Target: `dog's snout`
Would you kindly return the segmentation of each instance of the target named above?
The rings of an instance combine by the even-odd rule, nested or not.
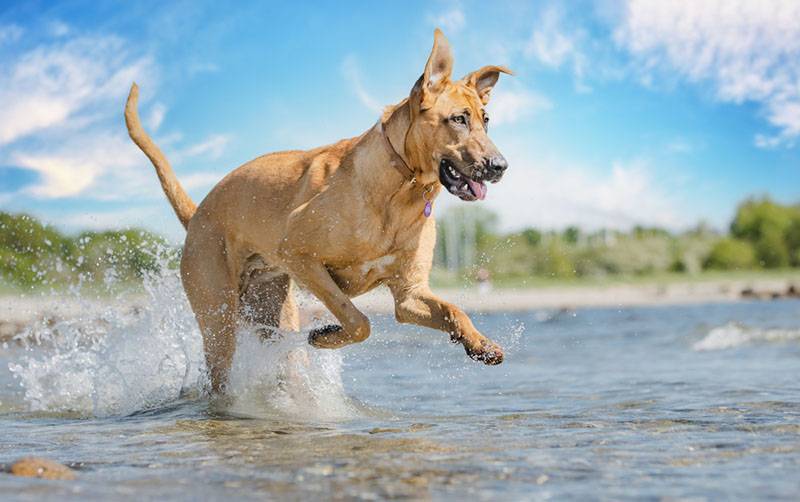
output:
[[[507,168],[508,164],[505,158],[501,155],[497,155],[491,157],[486,160],[486,166],[491,174],[497,176],[502,174]]]

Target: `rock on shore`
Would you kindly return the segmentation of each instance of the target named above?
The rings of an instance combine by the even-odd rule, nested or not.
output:
[[[9,469],[10,474],[23,477],[33,477],[52,480],[72,480],[76,478],[75,472],[67,466],[45,458],[35,457],[26,457],[15,462]]]

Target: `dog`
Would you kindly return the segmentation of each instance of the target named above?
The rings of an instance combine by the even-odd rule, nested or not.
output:
[[[125,108],[125,119],[130,138],[152,162],[168,200],[187,232],[180,265],[182,283],[202,333],[212,392],[223,393],[235,348],[235,329],[243,322],[299,332],[299,313],[292,293],[297,283],[318,298],[340,323],[312,330],[307,339],[314,348],[333,349],[366,340],[370,334],[369,320],[350,300],[380,285],[388,286],[393,296],[396,320],[445,331],[454,343],[461,343],[470,358],[493,366],[504,361],[502,347],[481,334],[461,309],[435,296],[428,287],[436,233],[432,209],[441,188],[466,201],[484,200],[487,192],[486,182],[499,182],[508,164],[488,136],[489,118],[484,108],[501,73],[513,74],[504,66],[485,66],[459,80],[451,80],[453,59],[449,43],[439,28],[435,30],[433,47],[423,71],[407,98],[387,108],[376,124],[360,136],[306,151],[285,151],[263,155],[230,172],[197,207],[179,183],[167,159],[141,126],[137,111],[138,87],[133,83]]]

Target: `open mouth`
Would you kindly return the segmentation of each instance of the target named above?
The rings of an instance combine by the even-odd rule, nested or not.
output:
[[[477,181],[470,178],[456,169],[452,162],[443,158],[440,162],[439,177],[441,184],[451,193],[466,201],[483,200],[486,196],[488,190],[483,181]]]

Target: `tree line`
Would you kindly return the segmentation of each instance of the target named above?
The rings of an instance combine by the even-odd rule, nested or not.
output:
[[[696,274],[706,270],[749,270],[800,267],[800,205],[783,205],[766,197],[747,199],[738,205],[735,215],[726,232],[717,231],[703,223],[681,232],[671,232],[662,228],[638,226],[628,231],[602,230],[587,232],[574,225],[558,231],[544,231],[532,227],[509,233],[498,232],[498,218],[490,212],[477,206],[462,206],[450,209],[438,222],[435,267],[443,276],[469,278],[480,268],[486,268],[497,281],[521,282],[530,277],[557,278],[619,276],[642,276],[655,273],[681,273]]]
[[[139,283],[146,273],[157,270],[160,260],[171,252],[164,239],[152,233],[137,229],[118,230],[97,232],[88,231],[73,235],[66,234],[28,215],[0,212],[0,283],[8,287],[34,288],[58,287],[75,284],[94,285],[103,285],[104,289],[113,284],[123,287]]]
[[[530,228],[508,233],[498,232],[499,221],[496,215],[478,206],[458,206],[445,213],[438,221],[433,281],[442,282],[474,278],[478,269],[487,269],[495,282],[521,283],[530,278],[559,278],[625,276],[644,276],[657,273],[677,273],[696,274],[706,270],[746,270],[800,267],[800,205],[783,205],[766,197],[746,199],[740,204],[726,232],[716,231],[703,224],[681,232],[672,232],[659,228],[638,226],[628,231],[602,230],[587,232],[574,225],[555,232]],[[0,212],[0,285],[15,288],[57,287],[74,284],[115,284],[121,287],[138,284],[146,274],[157,270],[164,263],[175,265],[179,252],[159,236],[141,229],[131,229],[67,234],[28,215]]]

